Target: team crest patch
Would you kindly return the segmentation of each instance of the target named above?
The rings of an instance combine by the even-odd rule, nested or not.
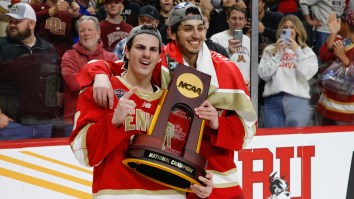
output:
[[[114,95],[119,99],[126,94],[126,91],[121,89],[117,89],[115,90],[114,91]]]

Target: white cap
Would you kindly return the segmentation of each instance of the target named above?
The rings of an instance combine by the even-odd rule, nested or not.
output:
[[[35,21],[36,21],[36,16],[35,12],[31,6],[27,3],[17,3],[13,5],[12,5],[8,13],[4,14],[11,17],[12,17],[16,19],[29,19]]]

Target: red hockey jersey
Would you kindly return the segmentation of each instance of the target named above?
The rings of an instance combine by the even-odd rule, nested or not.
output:
[[[109,196],[111,198],[145,198],[148,196],[150,198],[185,198],[185,193],[179,192],[150,181],[134,173],[125,167],[122,163],[132,135],[139,133],[146,133],[162,93],[162,89],[152,94],[136,92],[129,98],[136,103],[135,113],[127,117],[123,125],[116,127],[111,123],[114,110],[100,108],[93,100],[93,90],[92,86],[83,90],[78,97],[77,110],[75,117],[75,126],[70,138],[71,147],[76,157],[80,163],[86,166],[94,167],[93,182],[93,188],[94,198]],[[129,91],[132,87],[119,77],[112,76],[110,79],[114,90],[115,100],[114,107],[116,107],[119,100],[125,93]]]

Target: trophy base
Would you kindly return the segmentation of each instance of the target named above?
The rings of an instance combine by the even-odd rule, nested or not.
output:
[[[122,161],[124,165],[136,173],[157,183],[180,191],[191,192],[190,185],[193,184],[204,185],[198,178],[200,176],[206,176],[206,160],[194,152],[189,151],[184,154],[189,154],[182,157],[177,155],[163,150],[161,148],[163,144],[161,139],[150,135],[140,134],[134,135],[133,143],[128,147],[127,158]]]

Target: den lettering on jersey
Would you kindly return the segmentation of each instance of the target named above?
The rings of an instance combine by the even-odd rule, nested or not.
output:
[[[173,73],[173,77],[169,87],[163,95],[152,120],[147,134],[136,134],[133,139],[128,149],[127,156],[123,161],[123,164],[136,173],[155,182],[180,191],[191,192],[190,187],[191,184],[197,184],[202,185],[202,181],[199,181],[198,176],[206,176],[206,171],[207,161],[197,153],[199,153],[204,125],[204,121],[195,115],[193,110],[201,104],[207,99],[210,84],[211,76],[184,65],[178,64]]]

